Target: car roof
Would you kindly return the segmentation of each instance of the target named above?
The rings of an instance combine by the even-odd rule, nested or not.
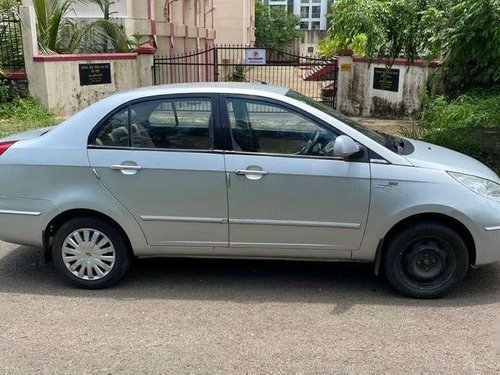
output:
[[[290,90],[286,88],[263,83],[252,83],[230,82],[198,82],[194,83],[186,83],[159,85],[155,86],[138,88],[120,92],[121,95],[131,97],[143,97],[175,93],[205,93],[209,92],[222,93],[248,93],[252,92],[271,93],[280,95],[284,95]]]

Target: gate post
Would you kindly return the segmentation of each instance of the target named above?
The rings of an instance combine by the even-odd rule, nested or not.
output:
[[[219,76],[218,67],[218,47],[216,46],[214,46],[213,51],[213,57],[214,61],[213,65],[214,69],[214,79],[213,77],[214,82],[218,82],[218,74]]]
[[[45,66],[45,61],[35,62],[33,58],[39,54],[38,45],[35,9],[31,6],[24,5],[19,7],[19,12],[22,30],[23,50],[25,64],[25,68],[28,79],[28,89],[30,94],[39,98],[42,104],[48,107],[50,106],[49,99],[47,76]]]
[[[138,55],[136,60],[137,62],[137,68],[139,72],[139,87],[150,86],[156,84],[154,64],[154,55],[157,49],[148,43],[140,45],[137,50]]]
[[[337,52],[338,58],[338,65],[336,99],[336,109],[341,112],[352,112],[348,109],[352,106],[350,104],[349,93],[354,73],[353,58],[353,50],[343,50]]]
[[[152,78],[152,84],[155,85],[157,84],[156,77],[156,58],[153,58],[153,65],[151,66]]]

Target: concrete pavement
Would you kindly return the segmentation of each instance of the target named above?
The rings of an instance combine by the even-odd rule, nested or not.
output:
[[[188,260],[144,260],[137,262],[127,277],[114,288],[98,291],[78,290],[59,281],[52,264],[38,266],[38,249],[0,243],[0,374],[30,373],[53,374],[187,373],[198,374],[394,374],[407,373],[430,374],[500,374],[500,265],[493,265],[471,271],[461,288],[442,300],[422,301],[400,297],[384,281],[373,276],[370,265],[260,261]]]

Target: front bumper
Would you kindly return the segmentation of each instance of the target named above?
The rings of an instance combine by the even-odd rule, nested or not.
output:
[[[497,262],[500,262],[500,203],[490,199],[481,196],[471,191],[466,198],[451,214],[468,227],[473,237],[476,247],[476,265],[480,265]]]

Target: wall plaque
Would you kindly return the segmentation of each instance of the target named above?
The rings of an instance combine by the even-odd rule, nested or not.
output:
[[[110,63],[94,63],[90,64],[79,64],[79,69],[80,85],[83,86],[90,85],[107,84],[111,84],[111,74]]]
[[[399,91],[399,85],[400,69],[393,69],[379,68],[375,67],[374,70],[373,84],[373,88],[376,89],[397,92]]]
[[[341,64],[340,67],[340,71],[343,72],[351,72],[352,70],[352,64]]]

